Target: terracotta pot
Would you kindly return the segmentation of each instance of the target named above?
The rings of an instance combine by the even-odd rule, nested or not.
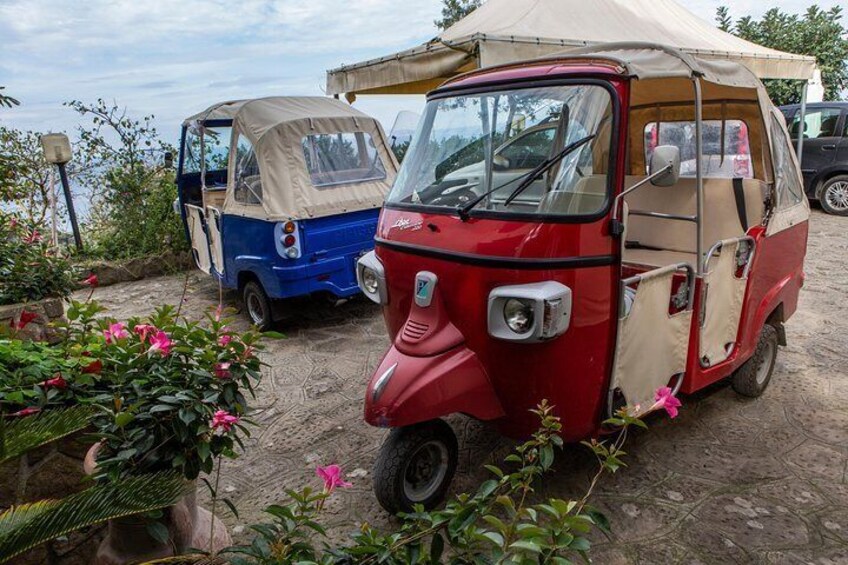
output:
[[[131,516],[109,521],[107,534],[101,543],[91,565],[120,565],[148,561],[153,559],[173,556],[187,552],[190,548],[205,549],[210,548],[210,534],[212,534],[212,551],[218,551],[233,544],[227,528],[220,519],[215,519],[214,532],[212,530],[212,514],[196,504],[196,481],[190,492],[175,505],[165,509],[159,521],[168,529],[169,539],[167,543],[159,542],[148,533],[147,526],[150,520],[139,516]],[[101,444],[95,444],[87,453],[84,465],[87,474],[92,475],[96,468],[96,458]]]

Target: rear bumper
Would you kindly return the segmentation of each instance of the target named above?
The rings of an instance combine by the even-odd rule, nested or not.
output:
[[[273,298],[289,298],[323,291],[344,298],[358,294],[359,290],[356,279],[355,268],[355,263],[360,253],[327,258],[310,263],[290,266],[280,265],[273,266],[271,275],[272,281],[265,290]]]

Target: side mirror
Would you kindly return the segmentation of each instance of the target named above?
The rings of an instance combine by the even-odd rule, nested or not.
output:
[[[494,155],[492,162],[494,171],[501,171],[508,170],[510,166],[510,162],[508,158],[504,157],[501,155]]]
[[[164,167],[169,169],[173,168],[174,164],[174,157],[172,152],[168,151],[166,153],[165,151],[163,162],[164,160]]]
[[[652,185],[666,187],[675,185],[678,181],[680,174],[680,152],[679,147],[666,145],[656,147],[652,155],[649,173],[652,175],[670,166],[671,168],[667,173],[659,175],[651,180]]]

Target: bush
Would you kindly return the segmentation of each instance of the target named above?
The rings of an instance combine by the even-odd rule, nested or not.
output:
[[[171,172],[166,170],[159,171],[112,169],[103,177],[107,187],[90,219],[87,246],[88,254],[107,259],[125,259],[160,254],[166,250],[179,252],[189,250],[181,218],[173,210],[173,202],[177,197],[177,190]]]
[[[75,287],[75,279],[73,271],[68,261],[49,248],[36,228],[26,228],[16,217],[0,211],[0,305],[34,301],[52,297],[66,298]]]

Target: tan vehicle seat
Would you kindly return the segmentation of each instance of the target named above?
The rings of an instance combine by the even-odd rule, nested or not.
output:
[[[680,262],[686,262],[696,267],[697,243],[696,228],[694,222],[634,215],[635,210],[681,215],[694,215],[696,211],[696,180],[692,178],[681,178],[676,185],[670,187],[644,186],[625,198],[630,211],[627,221],[627,233],[623,261],[648,266],[663,266]],[[746,232],[740,221],[733,188],[733,179],[704,179],[704,252],[717,242],[742,236]],[[760,180],[746,179],[741,182],[745,201],[747,223],[749,227],[761,224],[764,212],[764,196],[767,192],[767,185]],[[645,177],[627,177],[625,187],[629,187]]]

